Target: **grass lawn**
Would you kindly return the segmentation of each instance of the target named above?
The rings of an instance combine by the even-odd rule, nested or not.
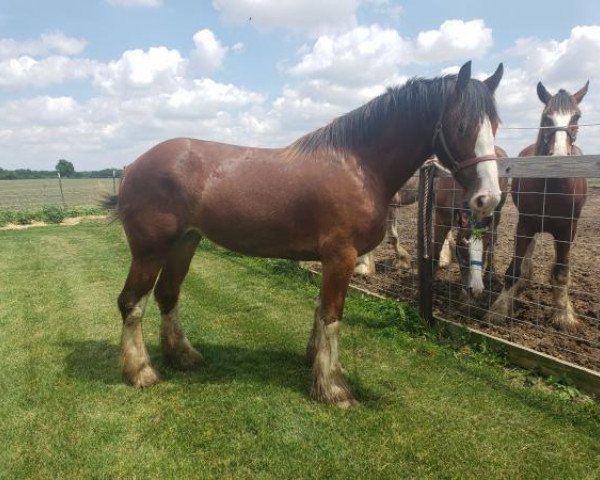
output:
[[[390,301],[375,300],[356,294],[349,299],[341,339],[342,359],[362,405],[346,412],[309,400],[310,371],[303,359],[317,288],[286,262],[243,258],[203,243],[194,261],[184,289],[180,315],[191,342],[201,350],[208,362],[206,369],[185,373],[163,368],[158,349],[158,314],[154,303],[148,307],[144,326],[149,350],[165,381],[147,390],[135,390],[122,384],[118,366],[119,318],[115,302],[128,266],[128,253],[120,227],[89,223],[74,227],[52,226],[0,234],[0,478],[365,478],[600,478],[600,408],[597,403],[555,388],[518,370],[506,369],[495,355],[445,345],[430,333],[420,332],[412,310]]]

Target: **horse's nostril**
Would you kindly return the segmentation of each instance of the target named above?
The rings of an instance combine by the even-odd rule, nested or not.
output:
[[[486,202],[486,196],[484,195],[478,195],[475,200],[475,204],[477,208],[481,209],[485,206]]]

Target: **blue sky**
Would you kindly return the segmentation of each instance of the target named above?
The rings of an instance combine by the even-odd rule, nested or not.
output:
[[[69,159],[79,170],[124,165],[158,141],[181,135],[252,145],[281,146],[370,99],[389,85],[401,83],[411,76],[432,76],[455,71],[465,60],[473,59],[475,75],[489,75],[502,60],[507,72],[498,92],[499,109],[505,126],[537,126],[541,109],[534,87],[540,78],[551,91],[562,88],[574,91],[590,79],[590,92],[582,104],[584,124],[600,121],[595,107],[600,107],[600,6],[594,1],[506,1],[284,0],[102,0],[0,1],[0,168],[52,168],[59,157]],[[497,142],[514,155],[535,137],[535,131],[500,131]],[[600,151],[599,128],[580,131],[579,145],[591,154]]]

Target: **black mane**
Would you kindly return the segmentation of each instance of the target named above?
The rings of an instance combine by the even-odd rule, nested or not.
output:
[[[311,153],[323,147],[337,150],[348,150],[363,144],[392,122],[402,118],[424,127],[433,127],[438,118],[447,98],[453,93],[457,75],[450,75],[432,79],[412,78],[405,85],[388,88],[387,91],[362,106],[339,117],[327,125],[305,135],[293,143],[291,147],[300,153]],[[483,83],[478,81],[471,81],[461,96],[462,106],[462,113],[461,117],[467,128],[478,126],[485,114],[493,121],[499,121],[493,95]]]

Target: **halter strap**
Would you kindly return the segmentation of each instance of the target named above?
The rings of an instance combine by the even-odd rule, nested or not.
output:
[[[563,126],[557,127],[554,126],[550,127],[543,127],[542,135],[545,143],[547,143],[550,134],[554,133],[558,131],[564,131],[567,135],[573,144],[576,140],[576,131],[574,132],[570,131],[573,126]],[[548,136],[545,132],[549,132]]]
[[[434,133],[432,139],[432,149],[435,153],[437,141],[439,142],[443,156],[438,155],[439,158],[445,157],[448,162],[447,166],[452,174],[455,175],[462,170],[473,165],[475,165],[481,162],[496,160],[497,159],[496,155],[486,155],[472,158],[458,162],[449,150],[443,131],[443,118],[446,107],[446,97],[443,97],[442,104],[439,116],[435,126]]]

